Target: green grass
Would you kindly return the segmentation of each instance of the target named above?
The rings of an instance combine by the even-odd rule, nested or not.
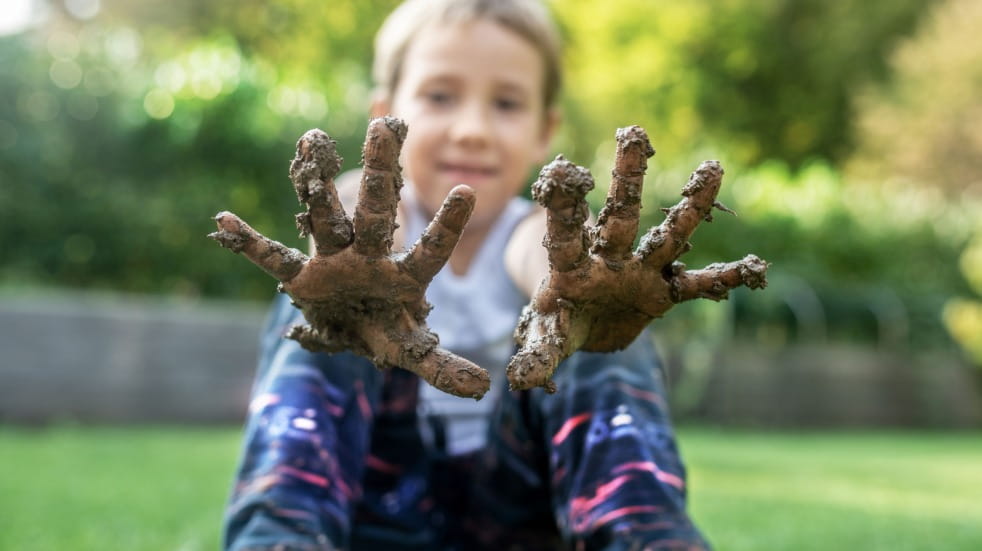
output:
[[[884,550],[982,550],[982,433],[867,432],[802,434],[729,431],[684,427],[678,431],[682,448],[689,466],[691,514],[719,550],[879,549]],[[239,445],[238,429],[130,428],[61,427],[33,430],[0,426],[0,550],[209,550],[218,548],[221,515]]]
[[[982,433],[866,432],[801,434],[691,430],[680,430],[681,446],[689,464],[691,513],[711,541],[721,550],[826,550],[830,549],[927,550],[982,550]]]
[[[162,550],[199,551],[218,549],[222,510],[236,461],[239,436],[238,430],[142,427],[126,428],[89,428],[65,427],[36,431],[0,427],[0,550]]]

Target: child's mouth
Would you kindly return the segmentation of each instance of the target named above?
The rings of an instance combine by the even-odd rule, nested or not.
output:
[[[497,169],[472,165],[442,163],[439,167],[440,172],[453,182],[466,184],[482,182],[494,177],[497,173]]]

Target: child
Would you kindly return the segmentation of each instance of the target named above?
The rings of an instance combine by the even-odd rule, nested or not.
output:
[[[489,370],[492,388],[481,401],[446,395],[404,369],[378,370],[370,361],[350,353],[311,353],[283,335],[303,318],[281,294],[265,328],[242,460],[226,518],[225,544],[228,549],[347,549],[364,550],[706,548],[685,511],[686,482],[668,415],[660,367],[646,333],[619,353],[575,353],[555,371],[556,391],[506,391],[505,368],[514,349],[513,333],[521,310],[548,271],[546,251],[539,243],[547,228],[544,210],[519,197],[530,171],[543,164],[559,119],[555,105],[560,83],[558,36],[544,7],[530,0],[408,0],[384,23],[376,42],[374,117],[390,114],[406,121],[409,130],[400,157],[406,182],[399,207],[395,248],[415,242],[452,188],[466,183],[478,197],[466,229],[445,266],[428,287],[425,297],[434,307],[427,320],[445,348]],[[357,185],[338,182],[339,193],[350,208]]]

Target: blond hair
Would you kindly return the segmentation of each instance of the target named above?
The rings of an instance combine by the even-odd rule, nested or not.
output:
[[[427,26],[438,24],[462,23],[480,20],[492,21],[519,35],[531,43],[542,56],[544,63],[544,105],[549,108],[555,103],[561,84],[561,43],[557,28],[546,7],[539,0],[406,0],[387,17],[375,38],[375,56],[373,66],[373,77],[377,92],[391,99],[399,83],[407,50],[414,36]]]

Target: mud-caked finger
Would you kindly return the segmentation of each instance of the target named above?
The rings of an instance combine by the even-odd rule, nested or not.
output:
[[[486,370],[463,358],[438,347],[433,349],[417,362],[408,364],[402,367],[417,374],[421,378],[440,390],[456,396],[480,400],[490,388],[490,376]]]
[[[222,211],[214,217],[219,231],[211,233],[209,237],[217,241],[224,247],[236,253],[242,253],[251,261],[266,272],[282,282],[288,282],[300,271],[309,258],[298,250],[286,246],[276,241],[267,238],[252,228],[233,213]]]
[[[726,299],[729,291],[740,286],[745,286],[752,289],[761,289],[767,286],[766,273],[769,264],[756,256],[751,254],[738,261],[712,264],[700,270],[686,271],[682,269],[675,270],[670,280],[672,301],[677,303],[698,298],[705,298],[716,301]]]
[[[405,311],[381,326],[365,323],[357,331],[366,347],[366,351],[378,367],[385,368],[399,367],[415,373],[436,388],[457,396],[480,399],[490,387],[490,378],[486,370],[466,360],[438,347],[439,338],[410,313]]]
[[[542,245],[547,249],[551,269],[564,272],[574,268],[587,257],[588,236],[583,224],[589,216],[589,208],[584,196],[594,187],[594,181],[588,170],[570,162],[561,155],[542,169],[537,180],[532,187],[533,198],[547,210],[547,232]]]
[[[555,392],[557,386],[551,379],[558,365],[580,346],[585,336],[571,334],[572,325],[571,320],[572,308],[561,299],[555,301],[538,298],[524,309],[514,335],[520,347],[508,364],[506,371],[510,389],[521,390],[542,387],[549,393]]]
[[[638,231],[642,187],[648,159],[655,154],[644,130],[637,126],[618,129],[616,134],[617,146],[616,155],[612,178],[605,205],[598,215],[597,230],[597,238],[594,244],[595,251],[609,261],[618,262],[626,259],[631,253],[631,248]]]
[[[370,122],[363,148],[363,165],[362,180],[354,216],[354,245],[356,251],[367,256],[383,256],[390,252],[395,228],[399,193],[402,185],[401,168],[398,161],[403,141],[406,137],[406,125],[400,120],[393,117],[375,118]]]
[[[681,193],[684,198],[666,211],[666,218],[660,225],[649,231],[641,241],[638,251],[638,255],[644,264],[659,269],[670,264],[690,249],[689,239],[699,224],[704,221],[712,221],[712,209],[717,208],[733,213],[715,199],[720,189],[724,172],[718,161],[704,161],[690,176]]]
[[[425,285],[434,277],[447,262],[468,220],[476,202],[475,192],[469,186],[459,185],[451,190],[440,209],[426,229],[401,262],[404,269],[419,283]]]
[[[338,154],[333,140],[321,130],[314,129],[305,133],[297,142],[296,155],[290,166],[290,176],[299,200],[307,206],[306,211],[297,215],[296,220],[301,236],[312,235],[318,254],[332,254],[350,244],[352,240],[352,226],[339,199],[333,180],[340,170],[342,159]]]

